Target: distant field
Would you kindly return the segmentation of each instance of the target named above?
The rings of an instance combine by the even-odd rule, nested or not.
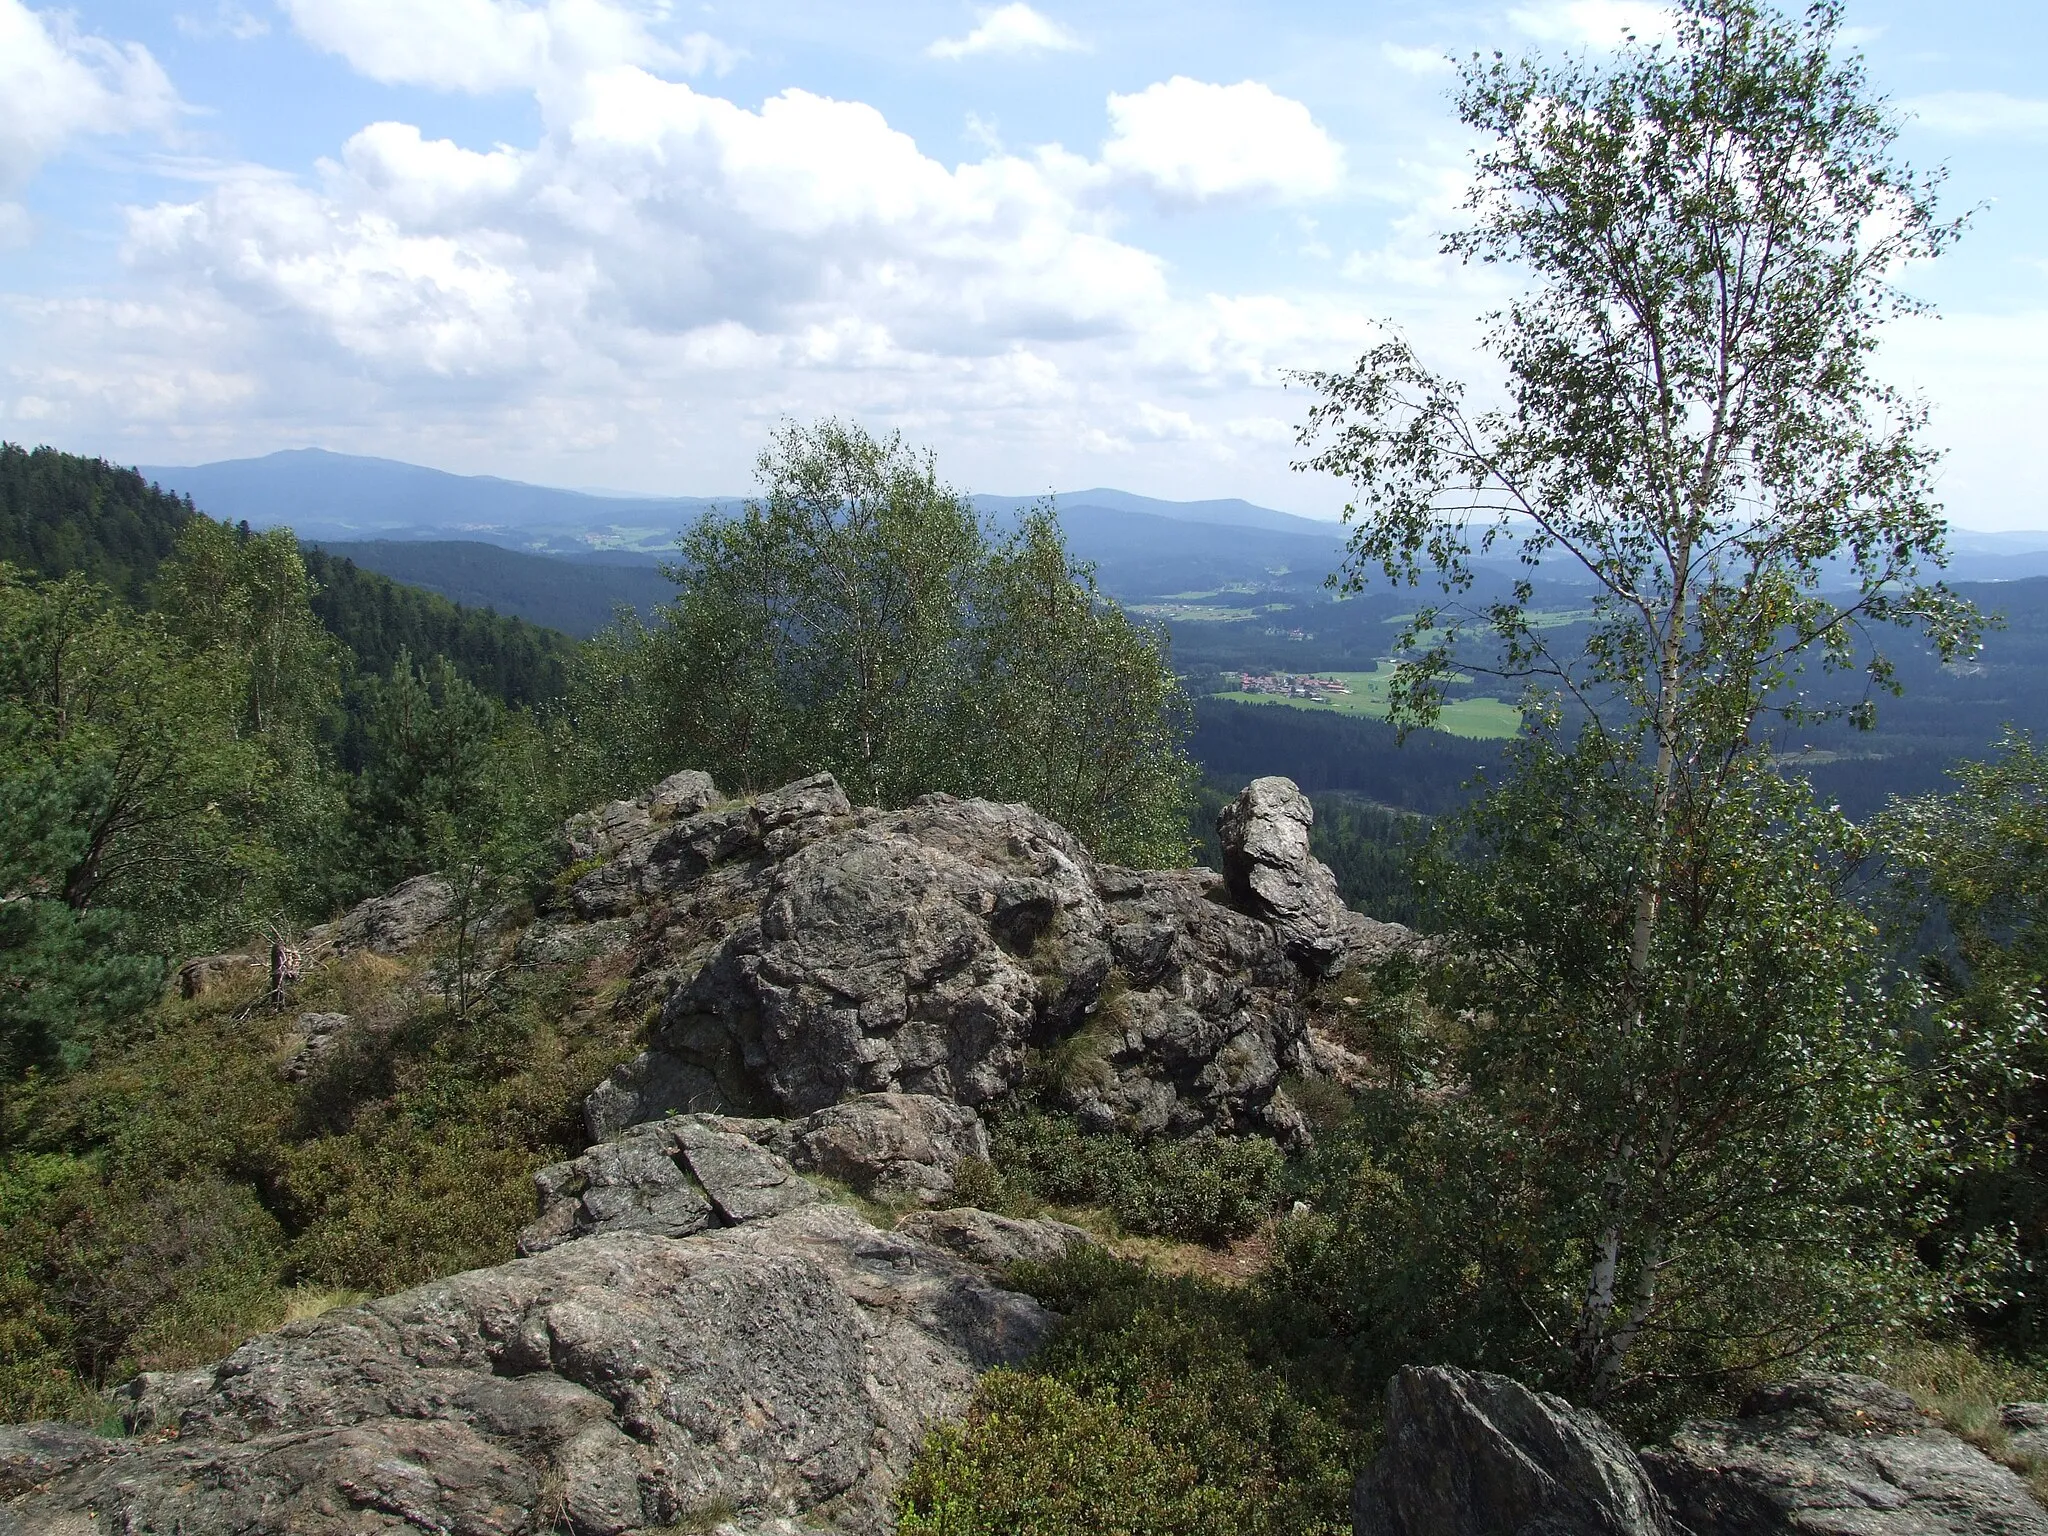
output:
[[[1323,702],[1273,695],[1230,691],[1216,696],[1238,703],[1283,705],[1304,710],[1329,712],[1381,719],[1386,718],[1391,667],[1383,661],[1373,672],[1321,672],[1346,684],[1352,691]],[[1510,738],[1518,732],[1522,720],[1518,708],[1501,700],[1483,697],[1454,700],[1445,706],[1435,728],[1462,738],[1485,740]]]

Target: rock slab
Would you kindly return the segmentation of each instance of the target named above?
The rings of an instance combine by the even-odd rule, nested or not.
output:
[[[467,1536],[554,1531],[603,1536],[705,1520],[711,1511],[733,1511],[733,1531],[768,1532],[790,1522],[863,1536],[888,1529],[890,1493],[930,1423],[962,1412],[980,1370],[1022,1359],[1051,1321],[1035,1301],[995,1286],[980,1269],[934,1245],[877,1229],[845,1207],[818,1203],[678,1239],[615,1231],[338,1312],[250,1341],[215,1367],[137,1382],[129,1411],[136,1438],[101,1442],[52,1425],[0,1432],[0,1532],[337,1536],[425,1530]]]
[[[1768,1533],[1827,1533],[1831,1536],[2048,1536],[2048,1515],[2011,1471],[1929,1420],[1904,1393],[1868,1377],[1844,1374],[1805,1378],[1759,1391],[1748,1400],[1736,1420],[1689,1423],[1666,1446],[1645,1452],[1643,1459],[1683,1526],[1695,1536],[1764,1536]]]
[[[1597,1415],[1573,1408],[1561,1398],[1531,1391],[1507,1377],[1446,1367],[1407,1367],[1389,1382],[1384,1447],[1353,1489],[1354,1536],[1676,1536],[1661,1499],[1632,1450]]]
[[[1353,1491],[1356,1536],[1764,1536],[2048,1536],[2048,1514],[2013,1473],[1931,1421],[1903,1393],[1867,1377],[1841,1373],[1808,1377],[1760,1390],[1734,1420],[1690,1422],[1665,1445],[1636,1453],[1595,1414],[1495,1375],[1434,1367],[1405,1369],[1389,1384],[1386,1444]]]

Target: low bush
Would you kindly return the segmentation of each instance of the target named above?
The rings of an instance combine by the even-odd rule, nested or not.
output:
[[[1071,1117],[1029,1110],[998,1120],[991,1137],[994,1166],[1014,1193],[1057,1204],[1100,1207],[1110,1212],[1125,1232],[1215,1243],[1248,1233],[1272,1212],[1280,1197],[1285,1163],[1277,1144],[1264,1137],[1202,1137],[1141,1143],[1125,1135],[1085,1133]]]
[[[996,1371],[983,1378],[965,1422],[934,1430],[900,1492],[901,1530],[909,1536],[1056,1536],[1083,1531],[1138,1536],[1332,1536],[1348,1529],[1347,1501],[1362,1438],[1345,1413],[1340,1381],[1328,1373],[1322,1343],[1259,1294],[1184,1277],[1164,1277],[1090,1248],[1051,1268],[1020,1267],[1009,1278],[1066,1313],[1055,1340],[1024,1371]]]
[[[491,997],[460,1019],[421,983],[412,964],[358,954],[317,968],[298,987],[295,1008],[350,1014],[350,1034],[303,1083],[286,1082],[279,1071],[284,1020],[267,1012],[253,990],[163,1003],[71,1077],[29,1083],[10,1097],[0,1139],[0,1419],[102,1417],[101,1392],[139,1369],[178,1368],[217,1359],[245,1338],[325,1304],[511,1258],[516,1231],[533,1215],[532,1172],[581,1148],[580,1097],[631,1048],[634,1023],[604,1005],[575,966],[507,973]]]

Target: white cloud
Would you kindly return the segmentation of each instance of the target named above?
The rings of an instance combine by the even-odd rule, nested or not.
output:
[[[1266,194],[1285,199],[1312,197],[1337,190],[1344,173],[1343,151],[1312,118],[1306,106],[1252,80],[1225,87],[1178,76],[1134,94],[1109,96],[1108,107],[1113,133],[1103,150],[1102,163],[1114,173],[1148,184],[1162,196],[1183,201]]]
[[[1225,423],[1226,430],[1231,436],[1265,444],[1293,444],[1296,434],[1296,423],[1271,416],[1251,416],[1231,419]]]
[[[1919,123],[1938,131],[1962,135],[2034,136],[2048,133],[2048,100],[2015,97],[1997,92],[1948,92],[1926,95],[1908,100],[1904,105]]]
[[[175,16],[175,24],[180,32],[190,36],[205,38],[224,36],[240,41],[246,41],[269,34],[270,22],[231,0],[220,0],[211,16],[182,11]]]
[[[1616,46],[1630,33],[1645,41],[1669,40],[1676,34],[1676,15],[1670,8],[1644,0],[1550,0],[1544,4],[1510,10],[1509,19],[1522,31],[1543,41],[1607,48]]]
[[[474,93],[527,88],[622,63],[639,63],[693,74],[728,69],[737,55],[707,34],[694,34],[671,46],[649,28],[666,11],[640,8],[613,0],[428,0],[279,0],[302,35],[374,80]]]
[[[980,23],[964,37],[936,40],[925,50],[930,57],[955,60],[978,54],[1025,54],[1055,51],[1079,51],[1085,47],[1081,40],[1066,28],[1019,0],[983,13]]]
[[[77,137],[169,128],[181,110],[177,94],[153,56],[140,44],[122,44],[79,32],[67,12],[30,10],[21,0],[0,0],[0,193],[24,186],[35,171]]]
[[[836,368],[877,365],[917,354],[984,355],[1025,340],[1125,333],[1166,302],[1158,259],[1108,236],[1076,198],[1064,164],[1000,157],[947,170],[869,107],[790,89],[753,111],[624,65],[582,82],[534,150],[471,151],[398,123],[376,123],[354,135],[312,188],[254,170],[194,201],[138,211],[131,219],[131,255],[140,266],[289,320],[303,335],[364,366],[508,379],[553,357],[592,349],[622,363],[680,347],[701,362]]]
[[[1197,440],[1207,435],[1188,412],[1158,406],[1148,401],[1136,401],[1132,430],[1134,434],[1152,441],[1169,442],[1185,442]]]
[[[746,105],[630,60],[592,65],[533,50],[462,75],[413,46],[410,63],[366,53],[355,61],[457,89],[529,73],[541,128],[517,144],[464,143],[391,120],[361,127],[308,175],[209,162],[158,205],[129,210],[126,283],[79,301],[0,299],[0,421],[34,422],[36,434],[147,462],[190,462],[306,442],[541,480],[721,488],[744,485],[752,451],[777,418],[836,412],[899,427],[946,452],[948,474],[981,485],[1088,483],[1144,468],[1150,490],[1198,495],[1221,466],[1244,492],[1286,488],[1284,368],[1345,363],[1368,339],[1365,296],[1218,292],[1175,286],[1166,263],[1119,232],[1117,199],[1157,188],[1173,196],[1301,195],[1336,185],[1343,159],[1302,106],[1257,87],[1173,82],[1122,101],[1107,163],[1053,147],[1006,153],[988,142],[964,165],[937,160],[871,106],[792,89]],[[1226,124],[1224,140],[1165,146],[1189,90]],[[560,19],[562,5],[494,8],[516,41],[522,16]]]
[[[2002,313],[1951,311],[1901,320],[1889,329],[1875,364],[1886,379],[1912,391],[1923,392],[1932,405],[1928,436],[1951,455],[1942,466],[1938,492],[1952,521],[1965,528],[2048,528],[2048,496],[2038,475],[2040,359],[2048,353],[2048,309]]]
[[[1449,73],[1455,66],[1443,48],[1411,47],[1383,42],[1380,47],[1383,58],[1396,69],[1411,75],[1424,76]]]

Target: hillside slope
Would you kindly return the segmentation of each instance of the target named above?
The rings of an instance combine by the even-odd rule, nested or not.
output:
[[[652,560],[575,559],[530,554],[479,541],[379,540],[360,542],[324,542],[317,546],[331,557],[441,595],[458,604],[517,617],[583,639],[611,622],[621,604],[646,614],[674,596],[675,589]]]
[[[212,511],[148,482],[139,471],[54,450],[0,443],[0,559],[47,579],[79,573],[103,583],[136,607],[147,607],[157,573],[187,520]],[[575,642],[570,636],[517,617],[471,607],[309,548],[304,553],[309,572],[321,588],[312,604],[322,622],[354,655],[361,670],[384,673],[403,647],[421,659],[444,654],[467,680],[510,703],[525,704],[560,695]]]

